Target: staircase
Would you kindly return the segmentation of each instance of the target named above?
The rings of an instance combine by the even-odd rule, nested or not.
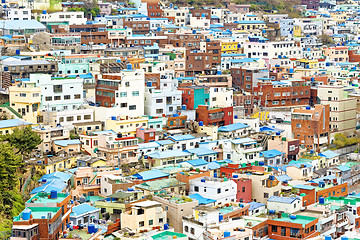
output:
[[[21,114],[20,114],[11,107],[10,108],[9,103],[4,103],[6,104],[0,105],[0,107],[4,107],[6,108],[18,118],[20,118],[21,120],[22,116]]]

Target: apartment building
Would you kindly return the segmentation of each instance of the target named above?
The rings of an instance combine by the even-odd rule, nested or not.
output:
[[[96,88],[96,101],[99,106],[109,108],[109,107],[118,109],[121,115],[121,113],[130,117],[136,117],[144,115],[144,100],[145,84],[144,69],[139,69],[133,70],[131,66],[128,65],[128,69],[120,71],[122,73],[107,74],[103,74],[101,78],[98,80]]]
[[[296,46],[294,41],[275,41],[273,42],[246,42],[243,44],[244,48],[244,52],[248,58],[262,58],[269,59],[278,58],[279,56],[284,57],[301,57],[302,55],[302,49]]]
[[[3,63],[4,69],[5,72],[9,72],[10,74],[12,79],[30,78],[29,77],[32,72],[33,73],[41,73],[52,74],[52,75],[58,72],[58,63],[54,61],[40,60],[24,60],[22,61],[6,61]]]
[[[319,85],[317,89],[318,93],[318,97],[320,100],[321,104],[327,104],[330,106],[329,111],[330,111],[329,122],[330,137],[330,141],[333,141],[335,134],[339,133],[343,133],[347,136],[353,136],[353,132],[356,126],[356,106],[357,102],[356,98],[350,97],[346,89],[342,86]]]
[[[295,139],[299,139],[301,145],[309,149],[317,149],[321,146],[329,143],[330,131],[329,125],[330,121],[330,105],[315,105],[313,108],[309,107],[303,108],[293,109],[291,115],[291,128]]]
[[[300,105],[308,105],[310,96],[310,85],[303,79],[295,80],[297,79],[274,81],[267,79],[261,79],[254,88],[254,97],[257,103],[262,106],[269,107],[289,106]]]
[[[86,24],[87,19],[84,16],[84,12],[57,12],[49,13],[45,11],[40,16],[40,22],[45,24],[50,23],[60,23],[64,22],[69,24],[70,25],[74,24],[78,25],[82,25]]]
[[[9,87],[9,103],[11,107],[21,115],[24,120],[34,123],[38,123],[38,112],[41,102],[41,88],[35,86],[35,83],[28,83],[22,82],[18,85]]]

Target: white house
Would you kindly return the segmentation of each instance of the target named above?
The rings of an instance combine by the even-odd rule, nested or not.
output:
[[[286,213],[293,213],[299,211],[302,205],[301,199],[298,197],[287,197],[271,196],[267,201],[267,207],[269,210],[273,210],[277,212],[282,211]]]
[[[237,184],[235,182],[225,179],[216,178],[210,177],[205,177],[203,178],[198,178],[190,181],[190,190],[189,195],[196,194],[196,193],[202,196],[202,197],[212,199],[217,201],[216,203],[218,204],[232,202],[236,201],[237,188]]]
[[[70,25],[82,25],[86,24],[87,19],[84,16],[84,12],[58,12],[48,13],[46,12],[40,15],[40,22],[45,24],[48,23],[54,23],[65,22],[69,24]]]
[[[4,9],[6,13],[6,17],[4,17],[8,20],[31,20],[31,9],[27,8],[7,8],[5,9]]]
[[[86,203],[85,203],[72,207],[72,211],[70,214],[70,221],[72,225],[82,225],[86,227],[87,226],[92,223],[94,223],[94,220],[99,220],[99,215],[100,209],[92,206]]]

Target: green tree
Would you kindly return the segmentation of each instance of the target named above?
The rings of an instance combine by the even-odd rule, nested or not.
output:
[[[24,165],[24,164],[20,155],[15,153],[13,147],[8,143],[0,143],[0,200],[0,221],[2,221],[2,218],[10,219],[20,213],[24,207],[24,203],[23,198],[18,189],[18,187],[20,184],[19,180],[21,175],[20,170]]]
[[[331,36],[324,34],[322,35],[320,35],[319,38],[323,44],[333,44],[334,42],[334,41]]]
[[[34,132],[30,126],[26,126],[24,127],[19,127],[15,128],[11,134],[10,133],[2,136],[2,141],[7,142],[16,150],[16,154],[21,154],[21,156],[28,155],[39,145],[42,141],[39,135],[35,132]]]

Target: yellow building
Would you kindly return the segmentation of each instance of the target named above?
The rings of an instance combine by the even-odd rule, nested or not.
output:
[[[121,213],[121,228],[129,228],[135,232],[139,232],[143,230],[153,229],[153,227],[159,226],[163,226],[167,219],[167,212],[162,208],[162,204],[158,202],[152,201],[145,201],[141,202],[134,203],[132,208],[130,211]]]
[[[238,53],[239,50],[239,46],[238,48],[239,43],[237,42],[222,42],[221,45],[221,53],[230,54],[234,53]]]
[[[49,174],[66,169],[68,169],[76,167],[77,163],[77,158],[72,156],[68,157],[46,157],[39,159],[38,158],[29,163],[30,165],[34,165],[37,171],[43,171],[47,174]]]
[[[3,134],[11,134],[13,130],[17,127],[23,127],[28,125],[32,125],[31,123],[18,119],[10,119],[8,120],[1,120],[0,123],[0,135]]]
[[[17,113],[21,115],[24,120],[33,123],[37,123],[38,110],[40,105],[41,99],[41,91],[40,87],[35,87],[35,83],[23,83],[19,86],[13,86],[9,87],[9,95],[10,107],[14,109]]]
[[[293,27],[293,31],[294,37],[301,37],[302,35],[302,30],[301,26],[296,25],[296,26]]]
[[[126,134],[124,135],[131,136],[135,136],[137,128],[142,127],[147,128],[148,126],[148,118],[146,117],[123,117],[125,118],[120,117],[115,120],[111,119],[106,119],[106,124],[107,130],[111,130],[117,133]]]

